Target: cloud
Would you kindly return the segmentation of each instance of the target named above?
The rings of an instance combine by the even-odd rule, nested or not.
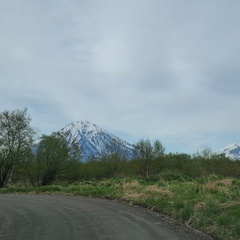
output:
[[[160,139],[169,151],[196,151],[199,146],[206,145],[212,146],[217,150],[237,140],[236,133],[240,133],[238,108],[240,86],[239,81],[239,48],[240,34],[238,30],[240,2],[235,0],[231,4],[214,0],[197,2],[185,0],[180,2],[149,0],[99,1],[93,0],[87,1],[62,0],[49,2],[41,1],[0,1],[0,94],[1,110],[27,107],[35,123],[43,133],[59,129],[69,122],[81,120],[89,120],[111,132],[127,137],[130,142],[134,142],[141,138]]]

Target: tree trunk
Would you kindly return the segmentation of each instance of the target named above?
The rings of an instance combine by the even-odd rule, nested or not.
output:
[[[2,169],[0,169],[1,173],[0,178],[0,188],[1,188],[5,187],[11,176],[13,171],[13,165],[11,164],[6,165],[8,166],[2,166]]]
[[[46,174],[45,174],[42,181],[41,185],[43,186],[47,186],[52,184],[54,180],[55,182],[56,178],[56,173],[51,172]]]

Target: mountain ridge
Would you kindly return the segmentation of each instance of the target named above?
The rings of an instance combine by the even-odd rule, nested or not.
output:
[[[134,149],[133,145],[121,139],[107,131],[97,126],[97,125],[86,120],[87,121],[78,121],[74,123],[70,123],[60,130],[60,133],[63,133],[65,135],[68,142],[71,143],[74,141],[80,145],[82,153],[82,161],[86,161],[91,158],[98,158],[104,155],[109,154],[113,152],[116,152],[129,159],[134,156]]]

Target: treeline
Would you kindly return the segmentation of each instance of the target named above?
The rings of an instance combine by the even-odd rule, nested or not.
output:
[[[128,160],[120,153],[116,151],[96,159],[89,159],[86,163],[81,162],[81,150],[76,143],[68,144],[64,136],[59,133],[54,133],[50,135],[44,135],[39,139],[38,144],[34,145],[36,138],[36,131],[30,126],[31,118],[27,113],[27,109],[22,110],[6,111],[0,113],[0,188],[7,186],[9,184],[31,185],[35,186],[50,185],[56,181],[70,183],[77,182],[84,179],[98,179],[122,176],[124,177],[133,176],[140,176],[146,178],[155,178],[165,173],[169,178],[175,179],[188,178],[196,178],[213,174],[225,176],[240,177],[240,161],[232,161],[224,156],[212,153],[211,149],[206,147],[199,153],[194,155],[190,155],[183,153],[165,153],[165,149],[159,139],[153,142],[143,139],[137,142],[135,149],[137,154],[135,159]]]
[[[240,161],[233,161],[223,156],[217,155],[213,155],[207,159],[200,155],[192,156],[182,153],[169,153],[157,158],[152,158],[148,164],[148,169],[142,169],[142,159],[140,158],[129,160],[122,159],[114,154],[97,160],[91,160],[85,163],[81,163],[79,167],[79,175],[80,179],[90,179],[94,178],[98,179],[115,177],[120,176],[138,176],[146,178],[157,178],[164,173],[174,180],[173,178],[181,178],[187,177],[191,178],[206,177],[210,175],[215,175],[228,176],[240,178]]]

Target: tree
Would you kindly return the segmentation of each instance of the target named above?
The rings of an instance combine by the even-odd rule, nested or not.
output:
[[[34,156],[34,160],[26,165],[27,172],[32,183],[34,186],[34,182],[37,182],[38,185],[50,185],[56,180],[57,176],[65,171],[72,168],[70,167],[77,162],[79,162],[81,157],[81,152],[79,146],[73,142],[70,146],[68,143],[64,135],[58,133],[54,133],[48,136],[46,135],[42,135],[40,143],[36,146]]]
[[[0,113],[0,188],[3,188],[9,181],[16,167],[23,163],[27,155],[29,155],[33,143],[35,132],[30,126],[31,118],[27,114],[27,109],[22,110],[18,110],[8,111],[6,110]]]
[[[201,148],[203,149],[199,152],[198,150],[197,153],[193,155],[195,158],[200,158],[208,160],[211,159],[214,154],[211,148],[205,145]]]
[[[158,158],[163,156],[165,151],[165,149],[162,144],[159,140],[155,140],[153,143],[153,154],[155,159],[159,159]]]
[[[212,149],[211,148],[207,146],[203,146],[203,148],[201,152],[201,156],[205,159],[212,159],[210,158],[214,155]]]
[[[164,155],[165,149],[162,144],[159,140],[155,140],[153,143],[153,145],[149,139],[145,140],[143,139],[139,141],[138,141],[136,145],[135,146],[135,150],[137,153],[139,160],[140,158],[141,164],[141,172],[142,176],[150,177],[149,176],[150,172],[150,168],[152,160],[158,160]]]
[[[151,143],[149,139],[146,140],[142,139],[135,145],[135,149],[137,153],[139,158],[141,161],[141,172],[142,176],[144,176],[148,177],[149,175],[150,162],[153,156],[153,148]]]

